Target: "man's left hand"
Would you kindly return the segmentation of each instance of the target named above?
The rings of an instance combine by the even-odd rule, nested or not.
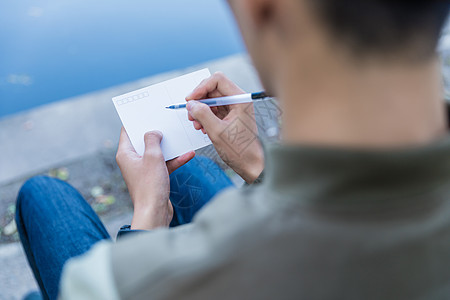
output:
[[[169,174],[190,161],[195,155],[194,151],[185,154],[166,163],[160,145],[163,137],[161,132],[155,131],[146,133],[144,138],[145,146],[145,151],[142,157],[136,153],[124,128],[122,128],[116,159],[130,194],[134,207],[134,212],[131,229],[136,230],[149,230],[161,227],[168,227],[173,217],[173,208],[169,200],[170,190],[170,183]]]

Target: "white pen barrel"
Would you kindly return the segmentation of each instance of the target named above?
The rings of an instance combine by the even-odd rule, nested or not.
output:
[[[204,103],[211,107],[218,106],[231,105],[236,104],[249,103],[253,101],[252,99],[252,95],[250,94],[244,94],[240,95],[226,97],[222,97],[203,100],[198,101]]]

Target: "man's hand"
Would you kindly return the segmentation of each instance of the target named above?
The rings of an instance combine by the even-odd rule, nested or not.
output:
[[[168,227],[173,217],[173,208],[169,200],[170,190],[170,185],[169,174],[188,162],[195,156],[195,152],[192,151],[166,163],[164,159],[160,145],[163,135],[159,132],[150,132],[145,135],[145,152],[143,156],[138,155],[134,149],[124,128],[122,128],[116,159],[128,188],[134,207],[134,213],[131,228],[134,229],[149,230],[161,227]]]
[[[254,114],[254,108],[252,103],[231,105],[227,106],[211,107],[211,108],[204,104],[190,100],[197,100],[242,94],[245,92],[227,78],[221,73],[217,73],[212,76],[201,83],[186,99],[188,103],[187,107],[189,120],[193,121],[194,128],[208,134],[222,160],[227,164],[248,183],[252,183],[257,179],[264,169],[264,156],[261,144],[257,138],[257,127]]]

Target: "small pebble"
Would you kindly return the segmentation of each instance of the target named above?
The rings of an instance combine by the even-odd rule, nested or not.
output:
[[[92,205],[93,208],[95,212],[99,214],[105,212],[107,210],[107,206],[105,204],[101,203],[96,203]]]
[[[67,168],[61,168],[57,170],[57,178],[61,180],[66,181],[69,179],[69,172]]]
[[[96,200],[99,204],[100,203],[104,204],[108,206],[114,204],[116,201],[115,197],[111,195],[105,196],[106,195],[102,195],[98,197],[97,196]]]
[[[15,220],[13,219],[9,224],[5,226],[3,230],[3,234],[6,236],[10,236],[16,233],[17,231],[17,226]]]
[[[99,186],[96,186],[91,189],[91,196],[95,198],[96,198],[103,195],[104,193],[104,192],[103,188]]]

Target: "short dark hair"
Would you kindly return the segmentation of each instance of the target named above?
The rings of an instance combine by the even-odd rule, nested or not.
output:
[[[385,56],[402,55],[406,59],[412,59],[416,60],[429,58],[435,54],[441,31],[449,14],[450,0],[308,0],[314,9],[318,12],[320,17],[334,38],[344,42],[357,54],[363,56],[372,54]]]

